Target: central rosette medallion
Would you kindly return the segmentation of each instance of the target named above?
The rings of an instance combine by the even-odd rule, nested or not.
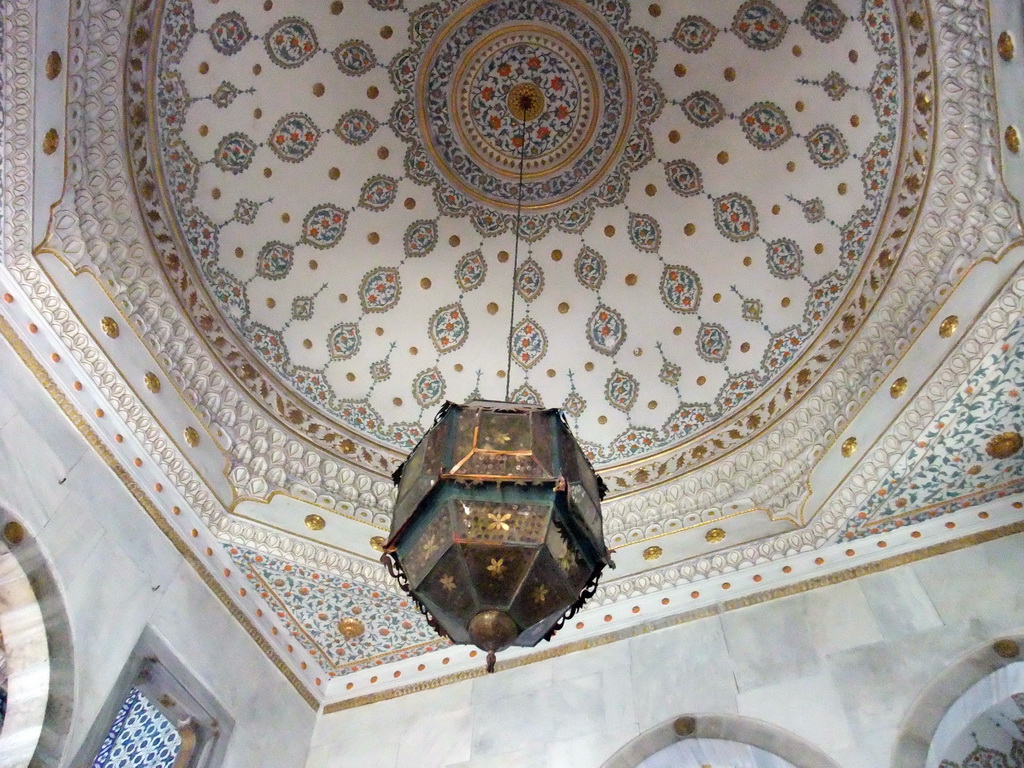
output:
[[[654,154],[648,125],[660,113],[664,99],[658,86],[645,76],[654,60],[655,43],[646,32],[628,25],[628,6],[613,1],[596,6],[571,0],[493,0],[460,8],[427,7],[413,19],[413,41],[423,43],[392,61],[391,78],[408,95],[396,105],[392,120],[399,135],[411,145],[405,161],[411,178],[434,187],[440,211],[455,216],[470,216],[480,234],[495,235],[513,226],[519,191],[519,162],[524,159],[522,236],[534,240],[553,226],[569,232],[581,232],[592,218],[594,207],[618,204],[625,197],[629,172],[646,164]]]

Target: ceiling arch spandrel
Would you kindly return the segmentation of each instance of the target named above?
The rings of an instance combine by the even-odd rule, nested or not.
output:
[[[514,248],[515,117],[508,101],[516,85],[537,84],[537,114],[529,117],[512,389],[515,399],[563,406],[593,459],[609,473],[616,494],[664,481],[737,448],[784,414],[837,359],[868,313],[895,264],[923,178],[930,133],[903,133],[931,118],[929,101],[916,111],[903,105],[901,40],[928,46],[925,24],[899,33],[899,19],[887,4],[756,3],[683,12],[609,4],[536,2],[526,9],[496,2],[464,5],[357,4],[264,10],[168,3],[148,51],[155,69],[151,137],[162,174],[160,189],[139,184],[165,267],[213,349],[288,428],[379,473],[418,440],[439,401],[504,395],[504,348]],[[892,198],[900,153],[907,181]],[[910,56],[916,89],[931,87]],[[129,87],[129,101],[146,95]]]

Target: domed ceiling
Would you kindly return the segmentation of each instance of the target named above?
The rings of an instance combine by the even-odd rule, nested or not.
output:
[[[390,477],[446,400],[509,399],[561,407],[609,486],[604,529],[616,563],[589,605],[540,653],[560,653],[853,574],[1022,527],[1024,473],[1019,382],[1024,361],[1024,253],[1017,195],[1024,191],[1018,129],[1006,122],[1024,74],[1012,35],[996,44],[991,25],[1016,28],[982,0],[766,0],[654,3],[624,0],[318,0],[134,0],[84,0],[59,13],[18,22],[2,43],[32,76],[4,78],[4,141],[0,328],[161,528],[311,705],[347,706],[481,672],[480,658],[437,637],[376,559],[394,504]],[[42,77],[23,39],[36,30],[51,54]],[[515,650],[505,664],[537,658]]]
[[[768,0],[686,7],[561,0],[419,3],[390,0],[308,5],[174,2],[166,3],[154,48],[152,143],[160,194],[147,187],[157,243],[181,299],[220,358],[294,428],[336,448],[354,439],[375,446],[370,464],[411,450],[444,400],[504,399],[562,407],[598,468],[671,454],[679,468],[705,460],[767,427],[825,370],[871,306],[863,302],[824,347],[822,337],[881,236],[903,138],[901,67],[893,11],[883,0],[845,11],[830,0],[776,4]],[[521,190],[520,249],[514,235]],[[513,365],[507,369],[506,344],[511,329]]]

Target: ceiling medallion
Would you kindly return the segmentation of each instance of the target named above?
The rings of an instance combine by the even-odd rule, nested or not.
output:
[[[394,57],[389,70],[400,99],[392,112],[392,127],[409,146],[405,167],[411,179],[433,187],[442,214],[471,217],[474,227],[484,236],[498,235],[514,224],[518,194],[519,124],[529,124],[525,159],[520,235],[535,241],[554,226],[568,232],[583,232],[597,207],[621,203],[626,194],[629,172],[648,164],[655,150],[648,126],[661,113],[665,96],[650,76],[657,44],[647,32],[629,25],[627,0],[614,0],[594,6],[574,0],[492,0],[461,7],[455,1],[425,8],[413,22],[410,35],[415,46]],[[447,22],[435,35],[417,34],[418,23],[440,24],[442,18]]]
[[[338,622],[338,629],[342,636],[349,640],[354,639],[362,635],[365,631],[365,625],[360,620],[353,617],[347,617]]]

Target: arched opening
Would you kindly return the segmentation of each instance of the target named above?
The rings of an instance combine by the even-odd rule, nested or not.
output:
[[[1024,662],[1020,653],[1024,645],[1024,634],[1002,638],[972,651],[941,672],[916,700],[905,720],[894,750],[892,768],[970,768],[989,765],[1001,768],[1024,768]]]
[[[728,765],[737,768],[839,768],[837,764],[812,745],[790,732],[760,720],[732,715],[683,715],[658,725],[631,741],[605,762],[601,768],[703,768],[708,765]]]

